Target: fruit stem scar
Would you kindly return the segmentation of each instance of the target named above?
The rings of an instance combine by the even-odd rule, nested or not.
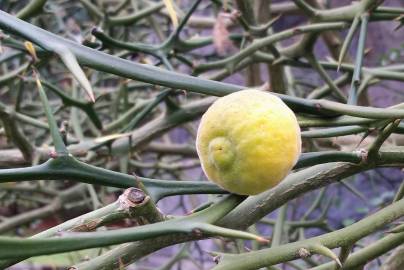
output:
[[[233,164],[235,157],[234,147],[233,146],[230,140],[225,137],[216,137],[209,142],[208,152],[210,161],[216,168],[221,169],[226,169],[230,168]]]

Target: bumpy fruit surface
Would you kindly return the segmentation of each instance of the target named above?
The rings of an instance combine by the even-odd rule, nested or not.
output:
[[[203,116],[198,129],[196,144],[198,154],[203,170],[208,178],[223,188],[233,193],[245,195],[252,195],[260,193],[278,184],[290,171],[295,164],[301,152],[301,144],[300,129],[294,113],[276,96],[270,93],[257,90],[249,89],[233,93],[218,99],[212,104]]]

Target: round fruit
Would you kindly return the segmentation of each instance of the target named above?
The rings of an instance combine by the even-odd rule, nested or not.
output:
[[[252,195],[260,193],[276,185],[288,174],[295,164],[301,152],[301,144],[300,129],[294,113],[276,96],[270,93],[257,90],[248,89],[239,91],[220,98],[213,103],[202,117],[197,133],[196,146],[203,170],[209,179],[230,192],[243,195]]]

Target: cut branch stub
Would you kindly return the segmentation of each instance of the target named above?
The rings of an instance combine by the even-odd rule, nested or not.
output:
[[[120,209],[125,210],[147,203],[150,199],[150,197],[145,194],[143,190],[136,188],[127,188],[122,195],[120,195],[118,200],[120,207]]]

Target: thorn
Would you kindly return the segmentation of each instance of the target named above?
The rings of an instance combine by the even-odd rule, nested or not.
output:
[[[322,255],[330,258],[336,262],[341,268],[342,266],[341,262],[338,257],[338,256],[334,254],[332,250],[325,246],[321,244],[312,244],[314,245],[310,245],[309,249],[314,253]]]
[[[257,236],[256,241],[258,241],[260,243],[265,244],[269,244],[271,241],[272,240],[259,236]]]
[[[340,69],[341,64],[343,61],[353,38],[353,36],[356,31],[359,24],[360,18],[359,16],[355,16],[354,20],[353,20],[346,37],[342,45],[338,58],[338,62],[337,71],[341,70]]]
[[[399,225],[387,231],[386,233],[395,233],[393,234],[397,233],[400,233],[404,231],[404,225],[402,224]]]
[[[208,254],[213,257],[217,257],[221,255],[219,252],[214,251],[210,251],[202,249],[202,251]]]
[[[211,201],[209,202],[208,202],[199,206],[198,206],[187,213],[187,215],[193,214],[200,211],[205,209],[211,206],[214,203]]]
[[[38,88],[42,88],[42,85],[40,80],[39,75],[35,68],[32,69],[32,70],[34,78]]]
[[[136,187],[139,187],[137,188],[141,187],[141,183],[142,184],[140,179],[138,175],[134,172],[131,174],[134,176],[135,180]]]
[[[373,48],[366,48],[364,51],[364,55],[366,56],[367,55],[373,51]]]
[[[258,90],[263,91],[270,91],[270,87],[271,87],[269,82],[267,81],[265,82],[261,85],[255,88]]]
[[[339,258],[335,258],[335,260],[339,267],[342,268],[342,264]]]
[[[287,57],[281,56],[275,59],[274,60],[272,63],[273,66],[280,64],[281,62],[287,60]]]
[[[66,145],[67,145],[67,141],[68,127],[68,123],[69,125],[68,121],[64,120],[65,121],[62,121],[59,131],[65,144]]]
[[[55,46],[54,51],[54,52],[58,54],[60,58],[65,65],[72,74],[73,76],[84,90],[87,95],[92,103],[95,103],[95,98],[93,90],[91,84],[88,79],[82,68],[80,66],[75,55],[66,47],[63,45],[61,46]]]
[[[394,31],[396,31],[401,28],[404,24],[402,21],[404,19],[404,15],[399,15],[398,17],[393,20],[399,22],[398,24],[394,29]]]
[[[39,61],[38,59],[34,45],[29,41],[25,41],[24,44],[25,47],[31,56],[33,60],[34,64],[35,63]]]

